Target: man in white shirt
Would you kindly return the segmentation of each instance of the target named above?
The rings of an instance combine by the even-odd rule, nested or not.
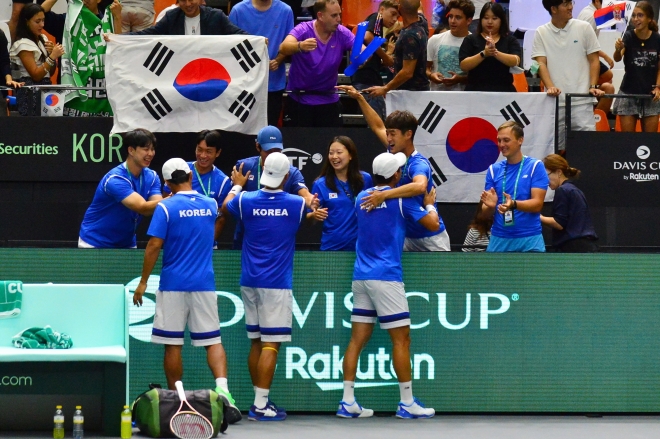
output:
[[[468,27],[472,21],[475,11],[473,3],[469,0],[451,0],[446,7],[450,31],[432,36],[428,41],[427,48],[427,65],[426,72],[431,84],[431,91],[464,91],[467,80],[467,74],[460,69],[459,53],[460,47],[465,37],[470,34]]]
[[[543,0],[543,6],[551,14],[551,21],[537,28],[533,43],[532,58],[539,63],[539,74],[549,96],[561,96],[559,102],[559,112],[557,116],[559,128],[558,150],[565,150],[566,135],[565,116],[565,94],[570,93],[590,94],[597,97],[604,95],[598,84],[600,63],[598,55],[600,48],[595,32],[588,23],[572,19],[573,0]],[[572,110],[571,129],[581,131],[594,131],[593,98],[576,98],[571,100]]]

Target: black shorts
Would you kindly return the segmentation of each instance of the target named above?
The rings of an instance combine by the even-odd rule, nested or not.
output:
[[[608,65],[607,65],[602,61],[600,61],[600,65],[599,76],[601,76],[610,69],[609,69]]]

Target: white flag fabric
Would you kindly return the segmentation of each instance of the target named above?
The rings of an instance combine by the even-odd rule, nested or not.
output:
[[[151,36],[111,35],[106,54],[106,78],[107,92],[114,114],[112,133],[124,132],[137,128],[145,128],[154,132],[195,132],[206,129],[217,129],[254,134],[267,125],[267,100],[269,60],[264,37],[244,35],[210,36]]]
[[[523,154],[540,160],[554,152],[556,98],[549,97],[544,93],[507,93],[394,91],[387,94],[386,102],[388,114],[396,110],[408,110],[414,114],[419,123],[414,140],[415,148],[430,160],[438,201],[475,203],[479,202],[485,181],[485,172],[491,164],[503,159],[497,145],[497,127],[509,120],[515,120],[524,127],[525,136],[522,148]]]
[[[41,91],[41,115],[46,117],[59,116],[63,116],[64,105],[67,93],[65,90],[49,90],[45,89]]]

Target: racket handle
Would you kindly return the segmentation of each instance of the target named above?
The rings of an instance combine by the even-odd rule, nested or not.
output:
[[[176,381],[175,384],[176,390],[177,390],[180,401],[186,401],[185,391],[184,390],[183,385],[181,381]]]

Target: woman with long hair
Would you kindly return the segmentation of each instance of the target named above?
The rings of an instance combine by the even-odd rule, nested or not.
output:
[[[313,184],[312,193],[317,194],[320,204],[319,208],[307,215],[308,220],[323,222],[321,245],[320,250],[337,251],[354,251],[357,237],[357,222],[355,212],[355,197],[365,188],[369,188],[373,185],[371,177],[368,173],[359,170],[357,149],[353,141],[348,136],[337,136],[329,143],[326,156],[319,176]]]
[[[578,169],[570,167],[567,161],[559,155],[551,154],[544,158],[543,162],[549,179],[549,187],[555,191],[552,213],[549,217],[541,215],[541,224],[552,228],[552,245],[557,251],[582,253],[597,252],[598,248],[594,241],[598,239],[591,218],[586,199],[582,191],[574,185],[571,179],[579,178],[580,173]]]
[[[640,94],[649,95],[649,98],[630,98],[616,99],[613,108],[613,112],[620,117],[621,131],[634,133],[637,121],[641,119],[643,132],[658,132],[658,116],[660,112],[660,71],[658,59],[660,52],[660,36],[658,32],[658,25],[654,19],[654,11],[650,3],[646,1],[638,1],[634,7],[630,20],[633,28],[626,31],[622,39],[616,39],[613,59],[618,63],[623,57],[625,72],[620,88],[620,94]]]
[[[500,4],[488,2],[482,7],[476,33],[469,35],[464,39],[459,51],[460,69],[467,73],[467,84],[464,91],[516,92],[510,68],[519,65],[522,54],[522,50],[518,41],[509,31],[506,13]]]
[[[45,36],[41,33],[44,26],[45,14],[43,8],[36,4],[28,4],[21,11],[16,30],[16,40],[11,47],[10,54],[12,65],[12,76],[15,80],[29,85],[50,84],[50,77],[55,71],[56,61],[64,52],[62,45],[49,43]],[[27,89],[21,87],[17,92],[17,103],[20,115],[40,115],[40,93],[36,92],[29,93]]]
[[[468,232],[464,241],[462,252],[484,252],[486,249],[489,243],[491,233],[490,233],[493,223],[493,216],[484,216],[482,213],[483,207],[483,203],[481,200],[478,205],[474,216],[468,228]]]

